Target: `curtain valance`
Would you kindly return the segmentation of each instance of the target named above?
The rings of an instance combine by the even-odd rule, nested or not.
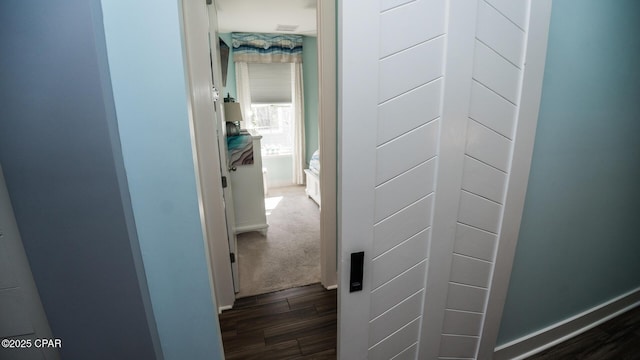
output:
[[[302,63],[302,49],[303,39],[301,35],[278,34],[244,33],[232,33],[232,42],[234,62],[261,63]]]

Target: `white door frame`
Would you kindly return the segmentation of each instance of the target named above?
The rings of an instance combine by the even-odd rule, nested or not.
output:
[[[215,134],[214,112],[211,106],[211,89],[212,85],[208,43],[209,21],[205,1],[183,1],[180,5],[185,47],[185,70],[188,81],[186,85],[189,95],[189,114],[201,218],[211,276],[212,287],[219,311],[233,306],[235,296],[233,285],[225,219],[218,144]],[[320,179],[322,209],[321,214],[321,281],[326,288],[335,288],[337,279],[336,268],[336,209],[335,205],[336,163],[335,151],[336,147],[335,75],[336,71],[335,54],[335,10],[331,0],[321,0],[318,5],[319,13],[319,71],[320,95],[319,101],[320,131],[320,148],[326,152],[321,160],[323,169]]]

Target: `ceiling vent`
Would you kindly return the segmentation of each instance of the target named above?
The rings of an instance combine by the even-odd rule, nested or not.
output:
[[[286,25],[278,24],[275,31],[289,32],[293,32],[296,31],[299,26],[300,25]]]

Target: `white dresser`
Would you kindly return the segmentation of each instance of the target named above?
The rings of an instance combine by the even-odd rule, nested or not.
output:
[[[233,195],[233,199],[235,219],[235,234],[253,231],[260,231],[265,235],[268,227],[265,211],[265,199],[261,153],[261,135],[252,135],[254,164],[250,165],[240,165],[236,167],[236,171],[230,171],[230,183]]]

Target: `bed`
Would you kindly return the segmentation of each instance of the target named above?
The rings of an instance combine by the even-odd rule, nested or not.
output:
[[[310,161],[309,168],[304,170],[306,177],[306,192],[307,196],[316,202],[321,207],[320,190],[319,178],[320,170],[320,161],[319,152],[317,149],[313,154]]]

